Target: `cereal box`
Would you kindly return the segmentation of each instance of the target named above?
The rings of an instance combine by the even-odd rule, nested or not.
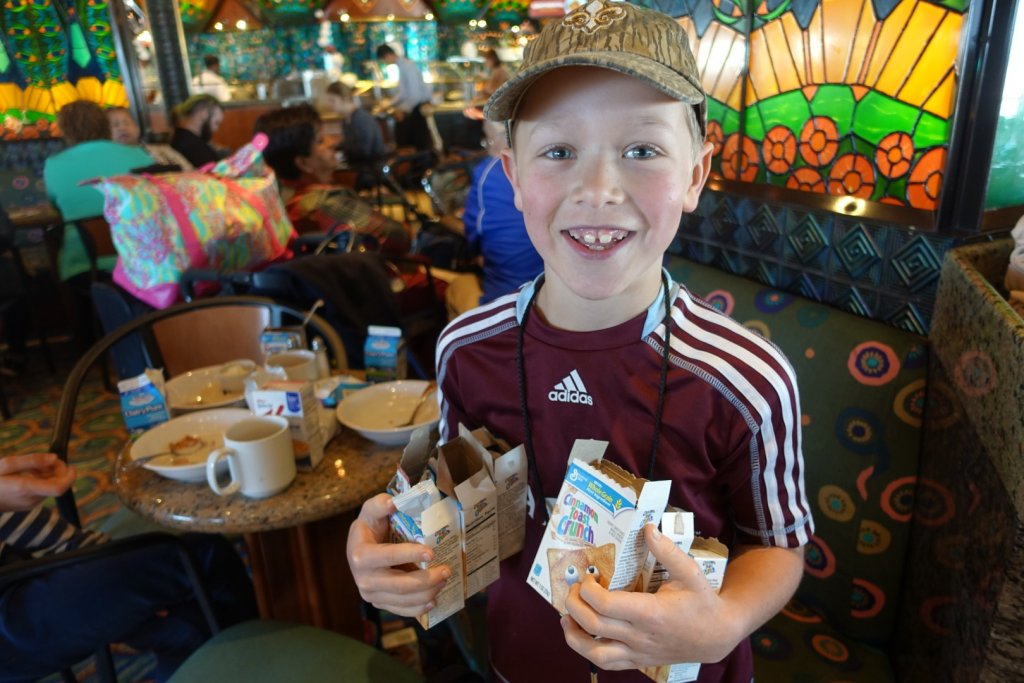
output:
[[[437,488],[457,502],[462,545],[462,566],[465,577],[466,596],[473,595],[497,580],[499,576],[497,493],[479,448],[470,438],[458,437],[438,447]]]
[[[635,590],[640,586],[641,573],[649,553],[643,538],[643,526],[649,522],[658,524],[666,507],[671,485],[670,481],[651,482],[636,477],[602,458],[608,442],[578,440],[573,447],[568,468],[528,577],[528,583],[561,613],[565,612],[564,604],[571,585],[581,580],[584,574],[590,574],[603,586],[611,590]]]
[[[458,432],[478,449],[486,464],[497,491],[499,560],[504,560],[521,551],[524,542],[527,498],[527,459],[522,445],[512,449],[503,441],[495,437],[484,427],[471,431],[460,423]]]

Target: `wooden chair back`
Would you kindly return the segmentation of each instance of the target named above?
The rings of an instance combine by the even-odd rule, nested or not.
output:
[[[191,370],[243,358],[251,359],[262,365],[265,360],[260,350],[259,335],[271,322],[270,310],[264,308],[249,306],[235,306],[210,309],[200,309],[154,323],[152,330],[164,362],[164,366],[167,376],[172,377]]]

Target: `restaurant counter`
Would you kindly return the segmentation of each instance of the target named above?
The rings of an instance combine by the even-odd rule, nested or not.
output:
[[[291,98],[285,100],[268,99],[264,100],[231,100],[223,103],[224,121],[213,137],[213,142],[234,151],[251,140],[256,120],[264,113],[280,108],[286,102],[292,104],[299,100]],[[435,120],[440,134],[447,148],[479,149],[482,136],[482,125],[480,121],[471,120],[464,115],[465,104],[461,101],[443,103],[435,106]],[[173,132],[171,124],[162,107],[154,107],[150,112],[150,130],[157,135],[169,135]],[[338,118],[330,114],[323,114],[326,132],[331,135],[339,135],[341,130]]]

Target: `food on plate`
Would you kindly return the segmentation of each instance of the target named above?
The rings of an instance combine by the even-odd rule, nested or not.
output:
[[[172,454],[179,455],[188,455],[196,452],[201,448],[207,444],[201,437],[192,434],[188,434],[178,440],[168,444],[168,449]]]

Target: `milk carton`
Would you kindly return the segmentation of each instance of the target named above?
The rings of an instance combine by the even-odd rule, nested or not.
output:
[[[602,458],[608,442],[577,439],[571,454],[568,468],[528,577],[528,583],[561,613],[565,612],[564,604],[571,585],[582,580],[584,574],[589,574],[608,590],[636,590],[640,585],[641,575],[649,552],[643,537],[643,527],[647,522],[658,524],[667,505],[671,481],[650,482],[636,477]]]
[[[370,325],[368,329],[368,334],[364,347],[364,361],[367,380],[371,382],[381,382],[404,379],[406,375],[405,343],[401,336],[401,331],[398,327],[375,326]]]
[[[250,390],[247,386],[246,399],[249,408],[257,415],[274,415],[286,417],[289,422],[297,469],[308,471],[316,467],[323,458],[324,450],[324,440],[320,424],[320,406],[314,392],[313,383],[305,381],[269,380]]]
[[[127,430],[133,437],[156,425],[165,422],[170,418],[165,396],[163,375],[161,370],[146,369],[142,375],[119,381],[117,386],[120,394],[122,412]]]

